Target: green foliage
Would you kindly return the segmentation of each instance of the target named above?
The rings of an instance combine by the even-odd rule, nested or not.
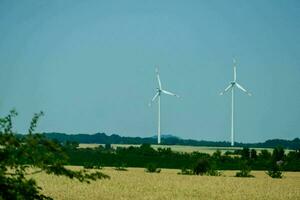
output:
[[[86,163],[83,165],[84,169],[99,169],[99,170],[104,168],[100,165],[99,164],[87,163]]]
[[[206,172],[200,173],[200,172],[197,174],[196,173],[194,168],[193,170],[185,167],[182,168],[180,172],[176,173],[180,175],[205,175],[203,174],[210,176],[220,176],[223,174],[220,171],[216,170],[209,165],[208,170],[207,168]],[[199,165],[199,162],[198,163]]]
[[[189,169],[184,167],[185,168],[182,168],[180,172],[179,172],[176,174],[183,175],[194,175],[194,174],[193,170]]]
[[[3,174],[1,174],[0,179],[0,189],[1,187],[0,194],[0,199],[8,199],[6,200],[14,199],[21,199],[19,200],[26,199],[32,200],[35,199],[52,199],[49,197],[47,197],[39,193],[41,188],[37,187],[36,182],[32,179],[28,180],[22,177],[12,176],[8,178]],[[1,173],[3,172],[2,170]]]
[[[157,165],[153,163],[148,163],[150,164],[147,164],[145,171],[149,173],[160,173],[161,171],[161,169],[156,167],[158,166]]]
[[[126,165],[124,163],[115,167],[115,170],[120,171],[129,171],[126,169]]]
[[[300,169],[300,150],[295,150],[297,151],[290,151],[287,155],[285,159],[285,163],[283,167],[283,170],[288,171],[299,171]]]
[[[210,164],[208,159],[204,157],[205,158],[202,158],[198,159],[198,160],[195,165],[193,169],[194,174],[199,175],[203,175],[208,172],[208,171],[210,168]]]
[[[210,168],[206,173],[206,175],[211,176],[220,176],[223,174],[221,172],[212,168]]]
[[[279,166],[276,162],[272,162],[272,163],[269,169],[266,173],[268,175],[273,178],[282,178],[282,171],[280,169],[280,164]]]
[[[284,149],[281,147],[278,147],[274,148],[272,155],[273,161],[277,162],[276,161],[284,160],[285,152],[284,154]]]
[[[222,156],[222,154],[220,150],[218,150],[213,153],[212,158],[216,159],[220,159]]]
[[[240,171],[236,173],[236,177],[253,177],[255,176],[251,175],[251,169],[247,162],[244,162],[240,165],[242,165],[241,168],[241,170]]]
[[[263,160],[269,160],[271,157],[271,153],[267,150],[261,150],[261,151],[258,157],[259,157]]]
[[[257,159],[257,151],[255,149],[251,149],[250,154],[250,158],[253,159]]]
[[[111,150],[112,148],[111,144],[110,143],[106,143],[108,144],[105,144],[105,149],[107,150]]]
[[[100,170],[104,168],[100,165],[96,165],[92,168],[97,169],[99,169]]]
[[[64,145],[65,148],[71,149],[75,149],[79,147],[79,143],[75,141],[66,141]]]
[[[37,123],[40,117],[44,115],[44,114],[41,110],[39,113],[35,113],[31,121],[30,126],[28,132],[30,135],[32,134],[37,126]]]
[[[86,163],[83,165],[84,169],[94,169],[94,165],[91,163]]]
[[[235,176],[238,177],[255,177],[249,173],[252,171],[249,169],[242,169],[238,172],[237,172]]]
[[[223,154],[226,156],[233,155],[235,155],[235,152],[231,151],[227,151]]]
[[[125,162],[127,167],[137,167],[146,168],[148,163],[156,163],[158,168],[165,168],[182,169],[183,167],[187,167],[192,170],[198,159],[207,158],[214,169],[223,170],[240,170],[242,165],[240,164],[245,161],[245,160],[238,156],[222,154],[218,152],[211,155],[197,152],[189,153],[176,152],[171,150],[170,148],[160,148],[156,150],[149,145],[147,146],[139,146],[119,147],[115,150],[111,151],[107,151],[104,147],[100,146],[97,148],[81,148],[67,149],[67,154],[69,158],[67,165],[85,165],[85,163],[92,163],[96,165],[100,163],[102,167],[109,166],[116,167]],[[259,153],[256,158],[252,158],[247,159],[248,163],[252,170],[262,170],[267,171],[269,168],[269,164],[272,160],[272,156],[270,152],[266,150],[262,150],[262,153]],[[293,151],[287,155],[284,161],[284,165],[282,170],[296,171],[300,171],[300,153]]]
[[[246,160],[250,158],[250,152],[249,148],[245,147],[244,147],[241,152],[242,159],[245,159]]]
[[[45,138],[43,135],[33,133],[37,125],[38,120],[43,114],[43,112],[35,114],[31,121],[29,131],[28,129],[28,134],[22,137],[17,137],[13,132],[12,118],[17,116],[17,112],[13,110],[5,117],[0,119],[0,195],[0,199],[26,199],[30,200],[39,199],[52,199],[41,194],[41,188],[37,186],[36,182],[32,179],[26,177],[27,172],[26,169],[30,167],[38,170],[31,173],[35,173],[45,172],[48,174],[60,175],[83,182],[89,183],[90,181],[105,178],[109,178],[109,176],[99,172],[90,173],[86,171],[73,171],[66,168],[64,166],[67,162],[67,156],[63,150],[64,148],[58,143]]]

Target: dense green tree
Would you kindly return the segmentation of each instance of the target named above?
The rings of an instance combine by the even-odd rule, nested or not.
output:
[[[222,155],[220,150],[218,150],[214,152],[212,156],[212,158],[216,160],[221,159]]]
[[[244,147],[241,152],[241,155],[243,159],[249,159],[250,157],[250,152],[249,148],[245,147]]]
[[[210,167],[210,163],[208,159],[206,158],[203,158],[199,159],[195,165],[193,170],[194,174],[199,175],[203,175],[209,171]]]
[[[281,147],[278,147],[274,148],[272,155],[274,161],[277,161],[284,160],[285,152],[284,154],[284,149]]]
[[[261,150],[260,154],[257,156],[262,160],[269,160],[271,157],[271,153],[267,150],[263,149],[265,150]]]
[[[43,112],[34,114],[28,130],[28,134],[22,137],[18,137],[14,134],[12,121],[13,117],[17,116],[17,112],[13,110],[5,117],[0,119],[0,199],[24,199],[28,200],[37,199],[52,199],[42,194],[41,193],[41,188],[37,186],[35,180],[26,176],[29,172],[28,168],[35,169],[34,173],[46,172],[48,174],[61,175],[84,182],[88,183],[92,180],[110,177],[100,172],[89,173],[86,171],[75,171],[65,168],[64,165],[67,161],[67,157],[61,145],[57,142],[46,139],[43,135],[34,133],[38,120],[43,114]]]
[[[250,154],[250,158],[252,159],[256,159],[257,157],[257,153],[255,149],[251,149]]]

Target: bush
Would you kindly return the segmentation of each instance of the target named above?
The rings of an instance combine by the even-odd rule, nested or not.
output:
[[[201,174],[201,175],[205,175],[203,174],[210,176],[221,176],[222,174],[221,172],[212,168],[209,168],[206,172]],[[195,171],[187,168],[182,168],[180,172],[179,172],[176,174],[183,175],[194,175],[197,173],[193,172]]]
[[[92,168],[97,169],[99,169],[100,170],[104,168],[100,165],[96,165]]]
[[[245,147],[241,150],[241,155],[242,159],[245,159],[246,160],[250,158],[250,152],[249,148]]]
[[[270,169],[265,173],[268,175],[273,178],[282,178],[282,171],[280,169],[279,165],[276,163],[272,163]]]
[[[121,165],[114,168],[114,169],[118,171],[128,171],[126,168],[125,164],[123,164]]]
[[[194,174],[193,170],[186,168],[182,168],[180,173],[179,171],[177,174],[182,175],[193,175]]]
[[[236,177],[254,177],[254,176],[250,174],[251,170],[247,169],[242,169],[242,170],[236,173]]]
[[[147,166],[145,171],[149,173],[160,173],[161,171],[161,169],[157,168],[156,164],[151,163],[150,162]]]
[[[84,163],[83,167],[85,168],[83,169],[103,169],[103,167],[101,165],[97,164],[95,165],[91,163]]]
[[[193,169],[194,174],[198,175],[202,175],[206,173],[210,168],[210,164],[207,158],[202,158],[198,160]]]
[[[209,169],[206,173],[206,175],[211,176],[220,176],[223,174],[219,171],[214,169]]]
[[[86,163],[83,165],[84,169],[93,169],[94,167],[95,166],[91,163]]]
[[[236,173],[236,177],[255,177],[249,173],[251,173],[251,168],[246,164],[248,163],[243,163],[240,171]]]

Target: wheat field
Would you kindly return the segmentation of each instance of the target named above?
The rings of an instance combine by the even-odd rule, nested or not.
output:
[[[111,180],[100,180],[91,182],[91,184],[81,183],[77,180],[73,180],[63,177],[59,177],[42,173],[33,175],[37,182],[43,189],[43,193],[57,199],[100,200],[123,200],[121,199],[139,200],[143,199],[148,200],[160,199],[158,200],[174,199],[183,200],[187,199],[222,200],[235,200],[239,199],[260,200],[295,200],[300,199],[300,172],[286,172],[283,179],[273,179],[269,177],[263,171],[257,171],[251,172],[256,178],[240,178],[234,177],[235,171],[225,171],[223,176],[219,177],[202,176],[182,175],[178,175],[179,170],[169,169],[162,169],[161,173],[150,174],[145,172],[143,168],[128,168],[128,171],[117,171],[112,168],[105,168],[100,171],[111,176]],[[73,169],[78,169],[81,167],[70,167]]]
[[[172,151],[179,152],[187,152],[185,153],[197,152],[206,153],[212,155],[215,151],[219,150],[223,153],[225,153],[227,151],[232,151],[240,149],[243,149],[240,147],[214,147],[198,146],[194,146],[174,145],[151,145],[154,149],[163,148],[171,148]],[[79,143],[79,148],[95,148],[99,146],[100,145],[104,146],[104,144],[89,144],[81,143],[80,145]],[[122,144],[112,144],[112,147],[115,148],[119,147],[123,147],[127,148],[131,146],[135,147],[139,147],[141,145]],[[252,148],[255,149],[259,154],[261,151],[262,150],[267,150],[270,152],[274,151],[273,150],[272,148]],[[286,149],[285,148],[285,153],[287,153],[292,150]]]

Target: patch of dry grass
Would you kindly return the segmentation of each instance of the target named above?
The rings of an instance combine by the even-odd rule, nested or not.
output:
[[[55,199],[86,199],[93,200],[99,199],[103,200],[128,199],[147,199],[151,200],[158,199],[202,199],[231,200],[242,199],[261,200],[265,199],[280,200],[293,200],[300,199],[300,172],[286,172],[283,179],[272,179],[263,172],[251,172],[256,178],[239,178],[233,177],[236,171],[226,171],[222,177],[197,176],[177,175],[178,170],[163,169],[161,173],[145,173],[143,168],[128,168],[128,171],[117,171],[111,168],[105,168],[101,171],[111,176],[111,180],[99,180],[90,184],[84,184],[77,181],[45,174],[37,174],[33,176],[37,181],[38,185],[42,187],[45,194],[49,195]],[[76,167],[71,168],[76,169]]]

